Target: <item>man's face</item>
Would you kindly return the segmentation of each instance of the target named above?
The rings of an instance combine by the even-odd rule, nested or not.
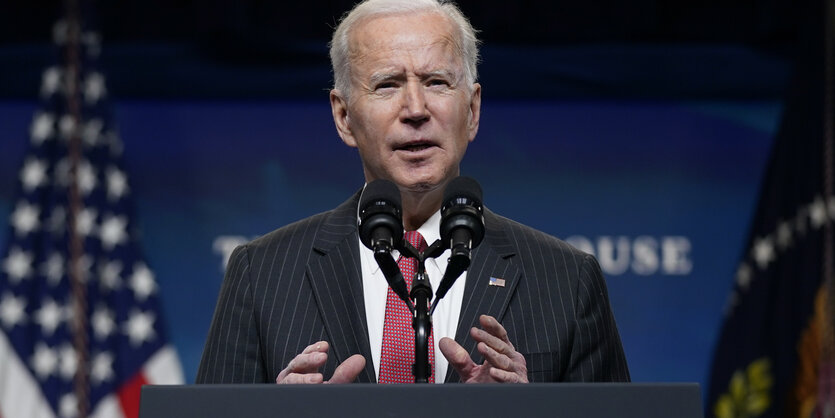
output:
[[[453,27],[447,18],[436,13],[376,17],[360,22],[350,35],[351,90],[349,99],[339,91],[331,91],[332,111],[340,136],[347,145],[358,148],[367,182],[382,178],[394,181],[403,191],[424,192],[442,187],[459,173],[459,165],[469,142],[473,140],[478,129],[480,106],[480,84],[467,85],[463,62],[455,47]]]

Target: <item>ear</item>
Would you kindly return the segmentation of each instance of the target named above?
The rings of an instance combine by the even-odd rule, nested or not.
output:
[[[478,131],[480,118],[481,92],[481,87],[479,83],[474,83],[473,85],[470,99],[469,118],[467,127],[469,136],[469,142],[473,141]]]
[[[349,125],[349,113],[347,101],[341,92],[336,89],[331,89],[329,96],[334,122],[338,133],[344,143],[350,147],[356,148],[357,144]]]

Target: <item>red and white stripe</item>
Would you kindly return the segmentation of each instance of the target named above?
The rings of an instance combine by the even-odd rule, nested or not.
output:
[[[11,346],[6,335],[0,331],[0,418],[55,418],[56,414],[46,401],[36,380]],[[90,416],[94,418],[133,418],[138,417],[141,385],[150,384],[180,384],[184,382],[181,365],[174,349],[169,344],[156,352],[136,375],[128,381],[116,392],[108,395],[95,407]]]

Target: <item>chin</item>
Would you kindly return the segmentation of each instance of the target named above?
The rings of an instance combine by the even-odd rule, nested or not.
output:
[[[443,187],[451,178],[447,174],[447,170],[441,170],[437,167],[424,166],[422,167],[403,170],[396,172],[391,176],[402,190],[417,193],[424,193],[433,191]]]
[[[407,189],[412,192],[427,192],[432,190],[436,188],[437,186],[436,184],[421,182],[419,183],[415,183],[410,185]]]
[[[436,189],[443,181],[438,181],[429,176],[423,177],[425,176],[405,176],[404,181],[401,182],[397,182],[401,188],[410,192],[428,192]]]

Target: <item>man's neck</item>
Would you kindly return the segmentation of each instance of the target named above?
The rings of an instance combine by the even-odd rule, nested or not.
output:
[[[406,193],[402,194],[403,213],[403,226],[406,231],[416,230],[422,225],[435,213],[440,209],[443,191],[442,189],[433,191],[426,193]]]

